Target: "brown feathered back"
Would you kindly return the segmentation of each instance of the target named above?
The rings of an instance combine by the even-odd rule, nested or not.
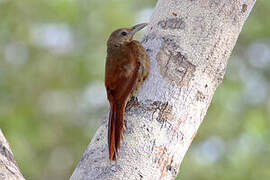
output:
[[[126,105],[131,96],[134,95],[148,75],[149,71],[149,58],[145,50],[142,45],[138,41],[132,40],[133,36],[124,38],[123,37],[119,38],[119,36],[123,36],[124,32],[128,33],[134,29],[130,28],[125,28],[114,31],[110,37],[107,43],[107,56],[106,63],[105,80],[105,84],[107,92],[107,96],[110,103],[110,111],[108,129],[108,135],[109,157],[110,160],[116,160],[120,146],[120,142],[123,137],[124,123],[124,114]]]

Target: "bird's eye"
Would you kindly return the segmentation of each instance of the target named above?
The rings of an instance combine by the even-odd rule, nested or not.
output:
[[[124,31],[120,33],[122,34],[120,35],[126,36],[127,34],[128,33]]]

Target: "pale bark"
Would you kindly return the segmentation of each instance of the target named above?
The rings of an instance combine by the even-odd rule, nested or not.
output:
[[[19,169],[17,164],[15,160],[12,152],[9,146],[7,141],[4,136],[0,128],[0,179],[3,180],[24,180],[24,178]]]
[[[145,35],[142,42],[150,56],[151,62],[150,76],[141,89],[136,97],[129,102],[125,117],[126,127],[117,162],[109,162],[107,140],[107,120],[102,123],[88,147],[73,174],[70,180],[90,180],[141,179],[151,180],[158,179],[173,179],[177,176],[181,162],[197,131],[206,113],[217,86],[222,82],[228,59],[244,23],[256,0],[159,0],[156,7]]]

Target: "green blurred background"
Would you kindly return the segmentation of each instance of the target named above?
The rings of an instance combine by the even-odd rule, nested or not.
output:
[[[16,159],[25,177],[30,180],[63,180],[69,178],[91,138],[94,134],[98,126],[104,118],[108,109],[103,82],[106,47],[106,40],[112,30],[119,27],[128,26],[140,22],[148,21],[156,2],[155,0],[146,1],[142,0],[131,1],[119,0],[104,1],[106,0],[0,0],[0,126],[4,132],[10,144]],[[182,164],[178,178],[182,180],[229,180],[233,179],[258,180],[270,179],[270,93],[269,89],[270,79],[270,0],[259,0],[244,27],[230,60],[224,82],[216,91],[212,104],[200,129]]]

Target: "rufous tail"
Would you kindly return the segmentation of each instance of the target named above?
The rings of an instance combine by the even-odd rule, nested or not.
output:
[[[119,148],[120,148],[120,141],[121,141],[123,137],[124,123],[124,113],[125,107],[124,105],[112,104],[111,105],[110,113],[109,117],[108,132],[108,137],[109,155],[109,159],[115,161],[117,157]]]

